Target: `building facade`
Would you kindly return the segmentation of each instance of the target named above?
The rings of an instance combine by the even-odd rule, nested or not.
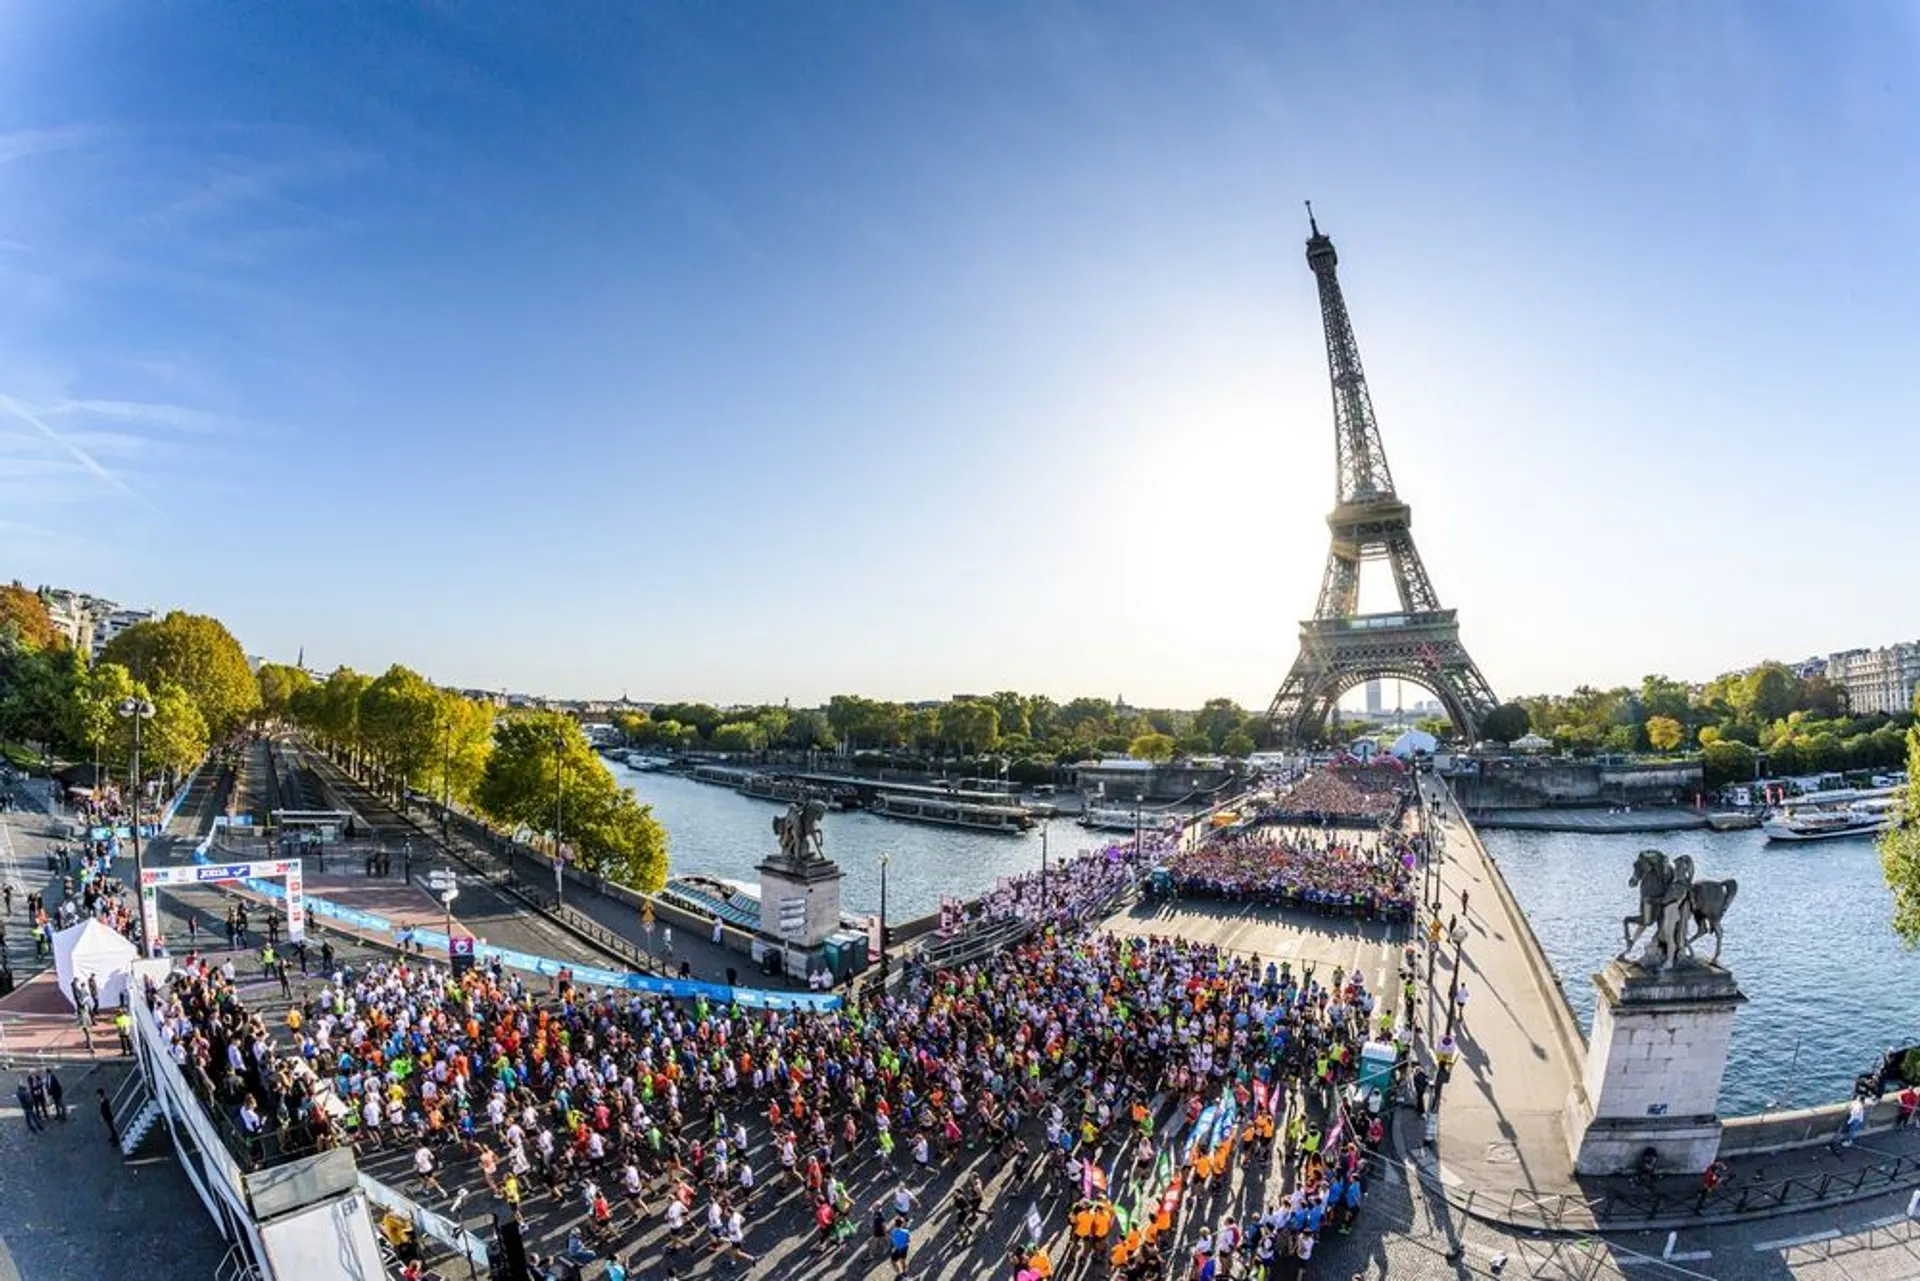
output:
[[[1884,648],[1853,650],[1831,655],[1825,673],[1831,682],[1845,691],[1849,708],[1854,715],[1914,711],[1916,687],[1920,687],[1920,642],[1901,642]]]

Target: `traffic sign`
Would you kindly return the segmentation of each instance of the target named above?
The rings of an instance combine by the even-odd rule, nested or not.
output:
[[[456,884],[456,877],[453,872],[443,869],[434,869],[428,873],[428,883],[431,888],[438,889],[443,889]]]

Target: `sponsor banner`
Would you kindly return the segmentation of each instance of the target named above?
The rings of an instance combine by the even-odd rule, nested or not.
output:
[[[549,977],[566,967],[581,984],[689,999],[704,997],[716,1003],[736,1003],[746,1008],[785,1011],[839,1009],[843,998],[833,994],[775,992],[692,980],[682,980],[575,965],[553,959],[485,945],[475,945],[476,956],[484,960],[498,959],[503,966]],[[424,947],[449,948],[448,934],[422,927],[406,928],[382,917],[321,898],[302,896],[304,911],[374,934],[395,938],[404,934]],[[189,880],[195,872],[231,872],[238,868],[242,874],[208,877],[215,880],[239,880],[248,889],[271,898],[286,897],[289,887],[298,892],[297,870],[289,874],[287,888],[275,881],[246,878],[244,871],[253,867],[286,866],[297,869],[299,860],[277,860],[258,864],[212,865],[207,862],[206,841],[192,855],[201,866],[159,869],[159,873],[185,873],[178,879]],[[289,936],[293,936],[292,913],[289,909]]]

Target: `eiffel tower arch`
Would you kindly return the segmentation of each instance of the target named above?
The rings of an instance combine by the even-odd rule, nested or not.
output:
[[[1319,739],[1340,696],[1368,679],[1400,679],[1434,692],[1460,731],[1471,740],[1498,700],[1461,642],[1455,610],[1442,607],[1413,540],[1410,506],[1398,498],[1367,390],[1356,341],[1336,272],[1337,258],[1331,239],[1320,233],[1309,206],[1310,232],[1306,256],[1318,287],[1333,399],[1336,445],[1336,504],[1327,517],[1331,546],[1314,615],[1300,624],[1300,652],[1269,708],[1268,722],[1277,741],[1302,747]],[[1397,612],[1365,614],[1358,612],[1361,566],[1370,560],[1389,564],[1401,608]]]

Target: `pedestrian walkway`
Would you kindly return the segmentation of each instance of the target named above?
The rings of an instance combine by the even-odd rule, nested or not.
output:
[[[1440,870],[1442,914],[1461,914],[1463,889],[1467,931],[1458,972],[1470,990],[1465,1013],[1454,1028],[1460,1055],[1451,1080],[1441,1091],[1435,1143],[1426,1144],[1424,1118],[1407,1109],[1396,1117],[1395,1138],[1400,1151],[1413,1153],[1422,1178],[1438,1185],[1454,1206],[1495,1223],[1563,1231],[1696,1226],[1789,1214],[1920,1185],[1920,1129],[1869,1132],[1848,1148],[1823,1144],[1727,1161],[1725,1175],[1710,1193],[1699,1174],[1674,1175],[1642,1184],[1628,1178],[1575,1178],[1562,1116],[1584,1065],[1585,1040],[1499,873],[1443,788],[1428,785],[1440,802],[1444,849]],[[1436,1038],[1445,1026],[1447,993],[1453,980],[1455,947],[1444,943],[1429,997]]]
[[[1534,946],[1521,910],[1506,891],[1482,846],[1439,784],[1423,779],[1423,790],[1441,799],[1440,903],[1442,913],[1466,926],[1463,944],[1443,940],[1428,994],[1433,1048],[1447,1025],[1447,998],[1457,975],[1469,995],[1453,1030],[1460,1052],[1449,1082],[1441,1089],[1436,1155],[1449,1178],[1483,1190],[1525,1188],[1537,1194],[1582,1195],[1574,1179],[1562,1116],[1584,1068],[1584,1040],[1542,957],[1528,955]]]

